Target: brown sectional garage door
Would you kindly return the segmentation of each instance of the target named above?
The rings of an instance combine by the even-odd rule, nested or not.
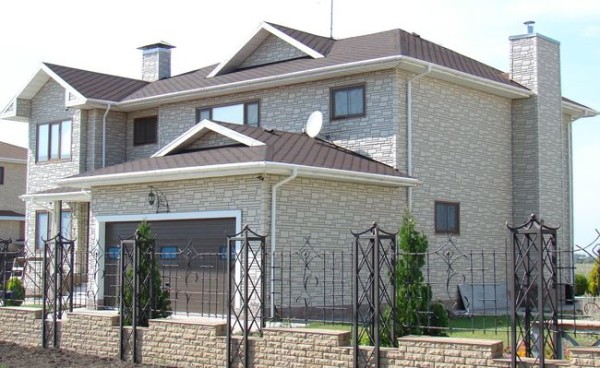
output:
[[[157,249],[160,262],[163,287],[170,289],[173,310],[182,312],[205,314],[221,314],[224,305],[226,289],[226,254],[224,250],[227,243],[226,236],[235,234],[235,218],[205,219],[149,221],[153,233],[157,240]],[[122,222],[106,223],[105,294],[104,302],[108,306],[116,306],[118,290],[118,255],[120,240],[129,238],[134,234],[139,222]]]

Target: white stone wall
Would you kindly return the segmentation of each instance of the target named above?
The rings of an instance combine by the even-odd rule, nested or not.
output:
[[[275,62],[288,60],[307,56],[307,55],[295,47],[284,41],[280,38],[271,34],[261,44],[240,66],[240,68],[246,68]]]
[[[159,144],[132,147],[132,113],[128,117],[128,160],[149,156],[162,147],[196,124],[196,108],[260,99],[260,126],[266,129],[275,129],[296,132],[301,132],[309,115],[318,109],[324,116],[323,128],[320,136],[333,141],[337,144],[362,153],[393,166],[396,165],[396,136],[398,129],[398,114],[404,102],[400,101],[395,83],[397,78],[395,71],[389,70],[347,77],[300,84],[251,92],[211,98],[161,106],[159,113]],[[354,84],[365,83],[366,89],[366,116],[346,119],[330,120],[330,109],[329,100],[330,88]]]
[[[448,277],[448,266],[443,259],[443,253],[437,254],[432,253],[448,241],[447,234],[435,234],[434,205],[435,200],[460,202],[460,234],[452,236],[457,248],[450,248],[457,262],[452,266],[460,273],[452,279],[452,283],[471,282],[470,265],[471,258],[480,270],[473,274],[475,282],[480,282],[486,273],[492,278],[493,267],[497,267],[497,276],[501,283],[505,269],[505,258],[504,249],[507,232],[504,223],[512,219],[512,184],[511,101],[428,77],[424,77],[413,83],[413,175],[424,183],[413,190],[413,212],[418,224],[418,228],[428,236],[431,255],[429,279],[438,283],[436,291],[445,290]],[[482,251],[489,257],[484,264],[479,258],[473,259],[470,251]],[[500,252],[496,261],[491,256],[492,249]],[[448,292],[453,293],[457,290],[453,285]],[[446,295],[436,294],[438,298]],[[482,273],[481,267],[487,267]]]

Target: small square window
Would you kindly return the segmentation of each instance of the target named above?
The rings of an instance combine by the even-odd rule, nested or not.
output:
[[[365,85],[359,85],[357,86],[353,86],[331,89],[331,118],[336,119],[361,116],[365,115]]]
[[[451,202],[435,201],[435,233],[460,234],[460,204],[456,202]]]
[[[157,143],[157,125],[158,120],[157,116],[151,116],[142,118],[134,119],[134,145],[138,145],[151,144]]]

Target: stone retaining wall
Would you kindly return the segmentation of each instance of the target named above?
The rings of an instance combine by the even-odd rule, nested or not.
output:
[[[146,364],[173,367],[213,367],[226,365],[226,322],[212,319],[175,317],[177,318],[152,320],[139,336],[142,363]],[[353,351],[351,343],[351,333],[347,331],[281,328],[266,328],[262,337],[251,337],[249,353],[251,367],[260,368],[287,367],[346,367],[353,368]],[[381,368],[408,368],[412,367],[449,368],[508,368],[511,362],[503,356],[503,345],[501,341],[420,336],[407,336],[399,339],[399,348],[381,348]],[[118,315],[114,312],[81,310],[69,314],[60,324],[60,348],[105,358],[119,358],[119,338]],[[0,309],[0,340],[28,346],[41,346],[41,309],[7,307]],[[546,367],[592,368],[600,358],[600,348],[571,348],[571,360],[548,361]]]

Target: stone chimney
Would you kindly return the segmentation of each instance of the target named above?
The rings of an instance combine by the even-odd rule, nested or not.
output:
[[[530,98],[514,100],[512,104],[513,160],[513,224],[521,224],[534,212],[548,224],[561,225],[563,241],[567,240],[570,222],[569,211],[569,167],[568,124],[563,122],[560,59],[560,43],[554,40],[534,32],[534,22],[525,22],[528,31],[524,34],[510,37],[510,66],[511,78],[534,92]]]
[[[161,40],[160,42],[140,47],[137,49],[142,50],[142,80],[152,82],[161,79],[169,78],[171,75],[171,50],[174,46]]]

